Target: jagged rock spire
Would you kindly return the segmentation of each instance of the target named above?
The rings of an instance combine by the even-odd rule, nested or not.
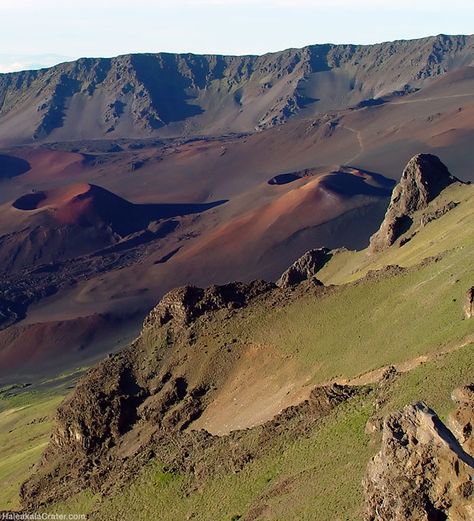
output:
[[[372,237],[370,243],[370,251],[375,252],[383,250],[393,244],[410,226],[412,222],[411,217],[416,211],[424,208],[448,186],[459,180],[451,174],[447,168],[438,157],[430,154],[418,154],[410,160],[404,170],[401,178],[394,190],[383,222],[380,228]]]

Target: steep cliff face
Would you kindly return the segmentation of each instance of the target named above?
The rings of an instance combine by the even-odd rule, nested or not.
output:
[[[384,423],[381,451],[370,461],[364,485],[367,503],[366,520],[371,521],[436,521],[440,520],[467,521],[474,518],[474,490],[472,479],[474,468],[473,454],[466,451],[472,449],[472,423],[474,416],[472,385],[452,393],[459,406],[453,418],[458,438],[444,425],[436,414],[423,403],[417,403],[389,416]]]
[[[390,246],[404,233],[411,227],[413,214],[417,211],[423,209],[449,185],[460,181],[452,175],[438,157],[428,154],[418,154],[409,161],[402,174],[400,181],[394,190],[384,219],[377,233],[371,237],[370,250],[374,252],[383,250]]]
[[[151,54],[127,55],[109,59],[84,59],[43,70],[0,75],[0,139],[14,141],[111,137],[140,137],[158,134],[169,135],[243,132],[275,126],[302,112],[312,114],[360,104],[372,99],[407,93],[422,87],[429,79],[474,63],[474,37],[441,35],[412,41],[399,41],[369,46],[341,45],[317,45],[258,56],[203,56],[188,54]]]

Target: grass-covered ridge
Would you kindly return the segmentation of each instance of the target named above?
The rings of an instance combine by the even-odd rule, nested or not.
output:
[[[464,318],[462,309],[467,289],[474,284],[474,186],[456,184],[449,188],[430,204],[426,212],[433,211],[451,200],[459,202],[458,206],[422,229],[418,227],[418,221],[422,212],[415,216],[413,229],[406,234],[417,233],[402,247],[396,245],[377,255],[368,255],[367,251],[336,253],[318,276],[327,284],[343,284],[333,290],[319,293],[307,292],[275,305],[256,303],[239,313],[230,321],[218,320],[206,322],[199,332],[196,349],[207,349],[211,342],[225,344],[236,338],[243,343],[271,347],[281,360],[290,360],[299,366],[301,371],[314,385],[338,378],[349,378],[384,366],[408,361],[422,355],[430,356],[442,351],[453,349],[472,339],[474,334],[474,324]]]
[[[373,391],[364,397],[355,399],[337,409],[318,427],[307,436],[296,439],[289,437],[283,441],[284,450],[274,450],[262,457],[254,459],[242,472],[217,476],[207,480],[195,480],[188,476],[167,473],[158,460],[147,466],[133,483],[119,494],[101,501],[86,492],[54,508],[55,512],[91,512],[92,520],[135,519],[142,521],[181,521],[186,518],[202,521],[229,521],[238,519],[305,520],[309,521],[346,520],[355,521],[360,519],[363,499],[361,483],[368,459],[377,449],[377,439],[364,433],[366,422],[374,412],[374,400],[376,395]],[[394,383],[379,415],[386,414],[414,401],[424,400],[444,417],[452,408],[450,393],[453,388],[470,382],[474,377],[473,343],[400,375]]]
[[[199,476],[169,470],[158,458],[145,466],[131,484],[103,498],[88,490],[50,508],[55,513],[90,513],[93,520],[124,519],[178,521],[188,519],[204,521],[259,520],[360,520],[363,497],[361,483],[369,458],[377,449],[377,437],[366,434],[365,425],[374,413],[380,417],[413,401],[424,400],[445,418],[451,408],[450,393],[454,388],[474,381],[474,322],[464,318],[462,308],[466,290],[474,284],[474,187],[457,185],[448,189],[430,205],[429,212],[452,200],[459,202],[458,206],[421,229],[416,216],[411,240],[401,247],[397,244],[381,254],[368,256],[366,252],[341,252],[334,255],[319,277],[326,283],[339,285],[326,289],[310,287],[275,294],[271,299],[258,299],[247,307],[230,315],[224,310],[197,320],[193,327],[192,344],[169,348],[183,349],[183,359],[197,355],[194,371],[205,376],[206,371],[220,371],[222,380],[243,366],[236,362],[251,347],[270,353],[269,359],[251,358],[249,364],[263,362],[243,384],[269,390],[267,377],[273,377],[278,385],[299,384],[307,387],[333,381],[344,381],[389,365],[404,366],[408,371],[398,375],[387,391],[381,407],[376,411],[374,406],[379,390],[371,379],[368,390],[335,409],[331,414],[302,432],[282,428],[268,443],[268,450],[260,451],[251,428],[234,442],[245,440],[251,456],[238,472],[219,471]],[[27,474],[29,465],[38,458],[50,427],[48,412],[61,400],[51,392],[34,394],[29,398],[11,397],[0,403],[0,438],[2,450],[0,477],[11,485],[0,497],[0,508],[15,508],[18,503],[13,489]],[[216,352],[212,367],[201,367],[208,352]],[[31,419],[48,415],[48,422],[31,424]],[[9,431],[12,427],[23,433],[13,440]],[[143,341],[158,342],[159,331]],[[27,408],[21,409],[23,399],[32,401]],[[233,363],[233,372],[226,373],[229,361]],[[286,373],[283,368],[291,365],[295,369]],[[20,430],[27,425],[39,428]]]

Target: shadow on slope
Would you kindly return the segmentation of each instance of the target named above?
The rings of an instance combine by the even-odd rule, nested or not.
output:
[[[13,202],[13,208],[24,211],[31,211],[43,209],[53,209],[55,219],[62,224],[74,224],[86,227],[103,225],[110,226],[113,231],[122,237],[146,228],[150,222],[203,212],[227,202],[223,200],[209,203],[190,204],[186,203],[166,204],[134,204],[98,186],[85,184],[78,184],[64,188],[27,194]]]
[[[0,179],[9,179],[23,174],[29,171],[31,168],[30,164],[26,160],[13,156],[0,154]]]
[[[350,167],[343,167],[338,171],[332,172],[324,177],[321,182],[324,187],[341,196],[346,197],[351,197],[355,195],[361,195],[387,197],[391,195],[395,182],[379,174],[356,168]]]

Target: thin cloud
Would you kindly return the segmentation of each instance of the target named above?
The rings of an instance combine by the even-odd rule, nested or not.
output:
[[[141,8],[170,7],[177,8],[189,6],[230,6],[234,7],[259,6],[290,8],[301,8],[334,9],[338,8],[357,9],[375,8],[379,10],[397,10],[405,8],[428,9],[446,9],[446,2],[442,0],[419,0],[415,3],[411,0],[399,0],[395,3],[376,0],[358,0],[356,3],[352,0],[227,0],[136,0],[133,4],[133,9]],[[96,0],[71,1],[66,4],[63,0],[43,0],[39,6],[38,0],[0,0],[0,11],[13,11],[29,9],[37,11],[54,8],[63,11],[70,10],[71,14],[77,9],[100,7],[105,8],[109,6],[114,9],[131,8],[129,0],[102,1],[99,5]],[[449,4],[450,9],[455,8],[465,8],[474,9],[472,0],[452,0]]]
[[[39,69],[52,66],[62,62],[71,60],[70,57],[58,55],[39,55],[25,56],[0,54],[0,73],[18,72],[18,71]]]
[[[8,62],[6,63],[0,63],[0,73],[16,72],[28,69],[31,65],[27,62],[14,62],[10,63]]]

